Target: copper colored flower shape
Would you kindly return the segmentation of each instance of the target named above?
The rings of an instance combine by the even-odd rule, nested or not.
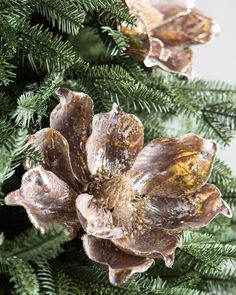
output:
[[[175,249],[181,245],[180,234],[183,230],[203,227],[219,214],[231,217],[231,211],[223,200],[219,191],[215,186],[206,183],[209,176],[216,151],[216,144],[210,140],[205,140],[193,134],[188,134],[183,137],[155,139],[143,148],[143,126],[137,117],[126,113],[115,104],[110,112],[93,115],[93,102],[87,94],[73,92],[67,89],[59,89],[57,93],[61,101],[52,112],[50,118],[50,128],[42,129],[28,139],[41,151],[44,157],[44,165],[28,170],[23,177],[21,188],[7,196],[5,200],[7,205],[21,205],[25,208],[34,226],[44,232],[50,222],[56,222],[68,229],[73,238],[81,225],[86,233],[83,237],[84,248],[89,258],[109,268],[109,276],[111,283],[115,285],[125,282],[133,273],[146,271],[153,263],[155,258],[163,258],[167,267],[171,267],[174,260]]]
[[[128,38],[130,42],[130,52],[143,62],[148,67],[158,66],[164,70],[181,74],[189,78],[193,75],[192,56],[192,52],[188,45],[209,43],[214,35],[219,33],[220,29],[212,19],[205,16],[200,12],[193,8],[194,0],[125,0],[129,9],[137,18],[137,25],[131,28],[124,25],[121,26],[121,30]]]

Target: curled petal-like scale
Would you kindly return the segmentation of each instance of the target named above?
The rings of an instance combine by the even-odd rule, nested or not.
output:
[[[166,138],[153,140],[141,151],[131,169],[128,173],[133,181],[134,189],[140,194],[144,194],[161,197],[177,197],[195,192],[205,184],[210,174],[212,165],[216,152],[216,145],[213,141],[203,139],[193,134],[190,134],[175,138]]]
[[[193,67],[192,61],[193,57],[192,50],[188,48],[166,46],[162,48],[164,53],[168,54],[167,60],[166,58],[162,58],[162,56],[156,57],[158,56],[152,53],[152,52],[145,58],[144,63],[146,67],[150,67],[157,66],[162,69],[166,71],[169,71],[175,73],[180,73],[187,78],[191,78],[193,75],[194,70]],[[156,42],[157,39],[152,38],[151,43]]]
[[[143,61],[146,67],[150,67],[157,66],[163,67],[161,61],[166,62],[170,56],[171,52],[171,51],[166,48],[165,47],[162,41],[156,38],[152,37],[147,37],[149,36],[145,34],[142,34],[138,35],[129,35],[129,36],[130,45],[129,52],[141,61]],[[128,30],[127,29],[125,35],[128,35]]]
[[[142,257],[157,258],[163,258],[167,267],[171,267],[174,261],[175,253],[176,248],[181,246],[180,237],[176,234],[172,234],[162,229],[147,229],[142,232],[140,231],[134,231],[127,234],[124,238],[113,240],[113,243],[120,249],[125,252]]]
[[[183,45],[199,44],[204,43],[208,43],[211,41],[213,34],[218,34],[220,31],[220,29],[212,19],[205,16],[196,10],[192,10],[192,12],[186,15],[176,18],[171,21],[164,24],[158,27],[152,31],[152,34],[155,38],[159,38],[163,42],[168,45],[174,46]]]
[[[80,194],[76,200],[76,208],[79,221],[86,233],[104,239],[112,239],[121,238],[123,235],[123,231],[121,227],[115,227],[113,223],[113,219],[110,211],[105,209],[93,202],[93,196],[86,194]]]
[[[147,212],[145,218],[151,223],[153,227],[158,227],[163,228],[168,230],[179,231],[186,230],[192,228],[199,228],[205,226],[213,219],[218,215],[221,214],[227,217],[231,217],[231,210],[222,198],[220,192],[214,185],[206,184],[199,191],[194,194],[177,198],[154,197],[150,199]]]
[[[109,240],[99,239],[90,235],[85,235],[82,237],[83,241],[83,245],[86,253],[90,259],[108,267],[109,269],[109,276],[110,282],[114,285],[118,285],[123,283],[133,274],[139,272],[144,272],[153,264],[154,260],[152,259],[130,255],[116,248]]]
[[[73,238],[75,236],[80,227],[80,224],[76,214],[75,201],[77,194],[63,181],[59,179],[56,175],[51,172],[46,170],[40,166],[32,169],[25,173],[22,179],[22,184],[20,189],[7,195],[4,202],[8,205],[19,205],[25,208],[30,219],[34,226],[44,233],[47,229],[48,224],[53,222],[58,223],[68,230]]]
[[[94,174],[100,171],[113,172],[127,171],[132,165],[137,155],[143,146],[143,126],[139,119],[135,115],[127,114],[120,108],[115,103],[111,112],[98,114],[94,116],[93,121],[92,132],[88,140],[86,148],[87,148],[87,157],[89,169],[92,174]]]
[[[54,129],[50,128],[45,128],[34,134],[29,137],[29,143],[33,144],[38,150],[42,152],[44,160],[44,168],[53,172],[54,173],[77,191],[79,192],[79,185],[74,174],[70,159],[69,150],[69,146],[67,141],[59,132]]]
[[[69,144],[70,156],[72,166],[73,170],[81,184],[85,185],[88,181],[90,173],[87,166],[86,151],[85,146],[88,138],[91,132],[91,127],[93,112],[93,103],[90,97],[84,93],[80,93],[74,92],[64,88],[62,88],[57,91],[57,95],[60,97],[60,102],[55,108],[52,112],[50,118],[50,126],[55,129],[59,131],[67,140]]]

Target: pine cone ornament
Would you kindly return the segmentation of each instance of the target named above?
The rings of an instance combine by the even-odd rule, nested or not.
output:
[[[220,191],[214,186],[206,183],[210,174],[216,151],[216,145],[213,141],[203,139],[193,134],[189,134],[176,138],[155,139],[143,148],[143,125],[137,117],[126,113],[115,104],[110,112],[93,115],[93,102],[88,95],[71,91],[67,89],[58,89],[57,94],[60,98],[60,102],[52,112],[50,118],[50,128],[43,129],[30,137],[29,141],[41,151],[44,157],[44,165],[30,169],[23,176],[21,188],[5,197],[6,205],[20,205],[25,208],[31,221],[35,227],[45,232],[50,222],[57,222],[66,228],[73,238],[81,226],[86,232],[82,238],[85,251],[90,259],[108,267],[110,282],[116,286],[124,282],[134,273],[146,271],[154,262],[154,258],[163,258],[167,267],[172,267],[176,248],[181,246],[180,232],[189,229],[203,227],[219,214],[230,217],[232,212],[221,197]]]
[[[193,73],[192,56],[192,51],[188,45],[209,43],[214,35],[219,33],[219,27],[212,19],[205,16],[196,9],[193,8],[194,4],[194,0],[125,0],[129,9],[137,18],[137,25],[131,28],[125,25],[121,25],[121,31],[128,37],[130,44],[130,52],[143,62],[146,67],[158,66],[164,70],[180,74],[190,79]]]

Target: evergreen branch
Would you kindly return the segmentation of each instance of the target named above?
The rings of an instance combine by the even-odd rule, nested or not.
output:
[[[4,117],[6,119],[8,115],[12,112],[13,106],[11,102],[10,101],[9,97],[7,97],[4,93],[0,93],[0,114],[2,117],[2,121]]]
[[[7,263],[10,276],[10,280],[14,285],[14,290],[15,294],[20,295],[39,295],[39,286],[38,281],[33,269],[29,263],[23,261],[23,260],[12,257],[8,259]]]
[[[203,290],[205,290],[213,293],[214,294],[230,295],[234,295],[236,291],[236,276],[235,269],[231,269],[230,267],[225,267],[223,271],[221,272],[217,272],[213,270],[211,270],[202,274],[202,280],[201,285],[198,286]]]
[[[12,130],[10,129],[1,134],[2,138],[1,137],[2,142],[0,145],[0,186],[2,185],[5,180],[11,177],[15,170],[17,166],[21,164],[23,152],[26,150],[27,146],[25,143],[26,142],[26,138],[27,132],[23,129],[18,129]]]
[[[64,230],[58,225],[51,225],[47,234],[45,235],[40,234],[37,230],[31,229],[15,238],[16,239],[7,246],[11,250],[9,255],[14,256],[25,261],[32,261],[39,264],[53,258],[57,257],[63,250],[62,246],[65,242],[69,240],[69,236],[68,232]]]
[[[0,40],[3,41],[1,45],[1,50],[9,56],[12,56],[16,51],[17,40],[16,31],[10,26],[8,21],[6,17],[2,14],[0,14]]]
[[[210,293],[202,291],[192,289],[188,288],[182,288],[174,287],[176,288],[172,288],[169,292],[171,293],[164,293],[167,295],[180,295],[184,294],[189,295],[212,295],[212,293]]]
[[[236,225],[234,221],[230,220],[226,220],[223,218],[217,218],[217,219],[210,223],[208,226],[204,231],[209,233],[213,234],[215,238],[223,244],[231,244],[235,245],[236,243]]]
[[[48,74],[35,94],[32,92],[27,92],[21,95],[18,100],[18,105],[16,110],[13,115],[13,119],[14,117],[17,125],[21,125],[24,128],[28,128],[31,122],[34,123],[35,116],[36,114],[36,125],[40,125],[42,119],[45,115],[47,111],[48,101],[51,95],[54,94],[55,89],[57,88],[62,81],[62,78],[60,74],[51,72],[53,73]]]
[[[12,71],[15,69],[15,65],[12,64],[8,62],[6,56],[2,54],[1,50],[0,52],[0,86],[6,86],[12,82],[15,77],[15,73]],[[0,25],[1,27],[1,23]]]
[[[192,87],[192,92],[193,94],[195,90],[196,96],[197,98],[208,103],[209,104],[214,103],[218,103],[227,101],[231,100],[235,100],[236,94],[236,86],[229,83],[223,81],[205,80],[197,79],[192,80],[194,81],[190,81],[186,83],[187,85],[183,88],[187,91],[191,90]],[[189,87],[190,84],[190,89]]]
[[[236,246],[225,244],[221,244],[215,241],[213,237],[209,235],[192,232],[184,232],[184,238],[185,242],[181,250],[189,254],[213,268],[220,268],[221,264],[229,259],[236,259]]]
[[[194,99],[204,107],[206,103],[207,104],[218,103],[228,101],[234,101],[236,96],[236,86],[229,83],[223,81],[205,80],[200,79],[186,80],[180,79],[175,75],[165,72],[161,70],[157,69],[153,73],[148,79],[147,83],[151,86],[155,87],[159,87],[165,91],[177,90],[181,94],[188,96],[190,101]]]
[[[173,288],[173,287],[184,288],[197,288],[197,287],[201,280],[200,274],[198,272],[194,271],[189,271],[184,274],[176,277],[170,277],[165,281],[166,283],[166,287]]]
[[[42,264],[39,269],[38,272],[38,276],[40,284],[41,290],[41,294],[46,295],[76,295],[76,294],[80,295],[81,293],[80,291],[74,282],[64,273],[60,271],[58,271],[51,267],[51,265],[47,264]]]
[[[229,143],[233,136],[235,129],[236,122],[235,109],[236,87],[225,82],[200,80],[196,79],[192,81],[186,81],[178,79],[176,76],[164,73],[158,69],[151,76],[146,78],[146,83],[152,87],[160,90],[168,95],[172,101],[173,107],[171,108],[171,112],[177,114],[181,113],[186,118],[191,118],[191,120],[195,119],[198,126],[198,132],[202,134],[205,137],[212,138],[225,145]]]
[[[118,22],[118,23],[125,22],[129,24],[134,25],[137,18],[130,14],[128,8],[122,0],[113,0],[112,2],[108,0],[76,0],[83,6],[86,11],[92,14],[95,11],[102,16],[104,20],[108,20],[110,21],[112,20]]]
[[[16,48],[19,46],[17,36],[19,27],[29,21],[31,12],[32,12],[30,7],[28,4],[28,0],[2,0],[0,5],[1,9],[1,16],[3,16],[7,22],[8,26],[8,30],[4,33],[7,35],[9,31],[9,36],[5,35],[5,41],[6,39],[8,44],[4,44],[10,49],[12,44],[12,50],[11,54],[17,52]]]
[[[130,279],[127,283],[118,287],[114,287],[109,284],[107,277],[107,273],[100,267],[91,263],[86,265],[81,265],[75,264],[71,265],[67,263],[63,267],[68,275],[78,284],[80,290],[85,293],[89,294],[95,292],[95,294],[125,294],[129,295],[148,294],[171,295],[194,294],[209,295],[208,293],[201,291],[195,290],[192,284],[190,287],[190,280],[186,284],[186,276],[180,280],[174,284],[169,284],[169,282],[158,277],[149,276],[144,274],[137,274]],[[199,281],[198,279],[195,283],[195,286]],[[196,274],[195,277],[200,275]]]
[[[153,112],[149,114],[139,114],[139,118],[140,118],[144,126],[144,131],[145,129],[144,136],[145,142],[147,143],[154,139],[164,137],[168,137],[170,133],[170,128],[164,124],[163,125],[162,116],[157,112]]]
[[[236,182],[236,178],[235,178],[231,169],[226,163],[217,158],[214,163],[213,169],[210,177],[209,182],[213,183],[217,186],[221,188],[225,191],[230,191],[231,189],[232,183],[234,183]]]
[[[109,27],[105,26],[102,27],[102,31],[112,38],[113,42],[109,44],[108,48],[108,52],[110,52],[110,55],[113,56],[120,55],[124,53],[127,49],[129,45],[128,42],[127,38],[120,32]]]
[[[38,271],[38,276],[40,284],[41,294],[49,295],[53,295],[56,294],[56,287],[55,285],[53,276],[50,265],[49,265],[45,263],[41,265]]]
[[[46,67],[48,72],[53,71],[62,71],[74,64],[76,62],[75,55],[71,46],[66,42],[62,42],[60,38],[52,34],[48,29],[44,30],[42,26],[38,25],[31,27],[27,25],[22,25],[19,29],[20,36],[19,40],[21,48],[27,55],[30,63],[33,68],[37,70],[37,66],[42,67]]]
[[[226,191],[228,190],[224,191],[222,189],[222,195],[225,201],[231,206],[231,210],[234,212],[235,211],[236,203],[236,184],[234,181],[233,187],[233,189],[231,184],[231,190],[233,191]]]
[[[15,6],[19,6],[19,7],[23,6],[27,4],[28,0],[1,0],[0,5],[1,10],[3,10],[7,7],[14,8]]]
[[[54,27],[56,26],[63,32],[70,34],[76,35],[79,31],[83,24],[85,18],[85,14],[81,6],[77,1],[69,0],[64,1],[62,0],[37,0],[32,2],[33,8],[39,13],[46,17],[50,21]]]
[[[4,241],[4,237],[3,233],[0,233],[0,247],[1,247]]]
[[[43,235],[34,229],[30,229],[25,233],[21,234],[12,241],[5,241],[3,244],[3,235],[0,236],[1,240],[0,249],[0,271],[10,275],[10,281],[14,283],[15,294],[38,295],[39,293],[39,284],[33,268],[28,262],[31,261],[40,265],[50,259],[57,257],[63,250],[61,246],[65,241],[68,241],[69,233],[57,225],[51,225],[47,235]],[[65,295],[63,293],[54,292],[58,294]],[[58,287],[58,283],[57,281],[56,291]],[[64,278],[64,284],[66,279]]]
[[[86,74],[81,77],[86,90],[94,99],[99,101],[99,105],[104,107],[107,111],[114,100],[128,111],[135,109],[135,111],[160,112],[165,112],[169,109],[170,105],[169,97],[164,95],[161,91],[157,90],[155,91],[147,87],[146,85],[135,80],[126,70],[119,66],[112,66],[104,65],[90,68]]]
[[[60,271],[61,272],[57,272],[55,276],[56,288],[56,294],[54,295],[76,295],[76,294],[80,295],[81,293],[80,289],[78,287],[75,282],[72,281],[71,278],[64,273]]]
[[[110,65],[103,65],[99,66],[95,66],[89,69],[88,70],[87,76],[95,80],[111,80],[115,82],[116,83],[122,80],[125,81],[134,81],[134,80],[126,70],[119,66],[114,65],[108,66]]]
[[[88,93],[95,101],[96,112],[109,110],[114,100],[131,113],[137,113],[145,125],[145,141],[156,137],[169,136],[171,132],[168,125],[171,119],[176,117],[186,123],[186,130],[193,130],[224,144],[228,144],[236,128],[235,102],[236,86],[222,82],[197,79],[189,81],[182,80],[175,75],[158,70],[149,71],[127,54],[128,41],[116,28],[124,21],[130,24],[135,24],[135,17],[131,15],[123,0],[54,0],[1,0],[0,5],[0,42],[2,46],[0,54],[0,76],[1,80],[0,111],[2,118],[0,122],[0,184],[11,176],[17,166],[25,160],[38,161],[38,155],[26,144],[27,128],[31,131],[47,123],[44,119],[54,103],[51,98],[56,87],[65,79],[64,85],[73,85],[72,89]],[[11,240],[5,239],[0,234],[0,294],[9,294],[13,292],[24,295],[32,294],[53,295],[111,294],[178,295],[235,294],[235,272],[236,250],[235,220],[217,219],[201,231],[205,233],[189,232],[183,235],[184,241],[183,248],[176,251],[176,259],[172,268],[168,269],[161,260],[144,274],[136,274],[126,283],[118,288],[109,284],[107,271],[88,259],[76,240],[66,244],[64,250],[62,244],[68,240],[68,234],[58,227],[53,227],[49,233],[44,236],[31,229]],[[223,198],[236,206],[236,185],[235,178],[227,165],[220,160],[216,160],[210,181],[220,188]],[[63,39],[69,39],[73,46],[61,40],[55,33],[56,29],[51,29],[46,19],[61,31]],[[41,85],[36,91],[26,93],[28,82]],[[10,182],[2,189],[7,191],[15,186]],[[21,62],[26,58],[30,61],[31,67]],[[15,125],[8,121],[10,116],[15,119]],[[8,212],[9,208],[2,206],[1,212]],[[33,18],[35,12],[43,15]],[[14,80],[11,87],[3,88]],[[9,233],[15,235],[18,230],[13,230]],[[42,24],[31,27],[37,21]],[[6,277],[10,277],[11,283],[7,282]],[[21,125],[19,129],[15,128],[16,124]],[[180,130],[175,132],[183,133],[185,129]],[[19,93],[24,94],[17,100]],[[227,271],[230,265],[232,272]],[[17,183],[20,179],[15,175]],[[85,29],[79,30],[85,24]],[[45,78],[45,71],[49,72]],[[67,35],[76,34],[76,37]],[[4,230],[8,227],[5,223]],[[9,234],[7,229],[5,235]]]
[[[217,121],[214,117],[205,115],[205,113],[203,113],[201,122],[199,119],[199,129],[200,131],[203,135],[205,137],[214,139],[220,142],[225,145],[229,143],[233,137],[233,133],[228,126],[222,125]]]
[[[33,92],[26,92],[19,97],[18,101],[18,105],[16,110],[13,115],[13,119],[14,117],[16,121],[16,124],[21,126],[24,127],[29,127],[29,124],[33,118],[35,111],[35,110],[37,107],[37,101],[34,96]]]
[[[124,56],[120,57],[119,56],[120,64],[126,71],[128,71],[131,76],[136,80],[141,82],[148,86],[150,88],[148,83],[146,83],[147,78],[147,74],[143,67],[134,59],[127,55]]]
[[[227,104],[223,103],[211,104],[207,104],[205,108],[202,111],[202,118],[205,122],[207,124],[205,124],[201,122],[202,126],[204,126],[205,127],[201,129],[208,135],[208,138],[210,135],[222,142],[224,144],[228,144],[231,139],[233,138],[234,132],[236,129],[236,118],[235,111],[236,113],[236,108],[233,102],[228,101]],[[211,127],[211,132],[207,131],[209,126]]]

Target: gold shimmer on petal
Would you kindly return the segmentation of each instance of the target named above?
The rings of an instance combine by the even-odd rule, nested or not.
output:
[[[53,172],[54,173],[77,191],[80,191],[79,183],[76,181],[76,177],[73,170],[70,159],[69,149],[69,145],[66,139],[57,131],[51,128],[45,128],[30,136],[29,139],[29,143],[33,145],[43,154],[44,162],[44,168]]]
[[[145,216],[145,219],[149,221],[152,225],[152,228],[161,228],[173,232],[181,232],[181,231],[193,228],[199,228],[207,225],[215,217],[220,214],[231,218],[231,212],[228,206],[223,200],[219,191],[215,186],[206,183],[200,190],[193,194],[183,196],[179,198],[152,197],[147,205]]]
[[[189,134],[178,138],[155,140],[148,144],[138,156],[133,166],[129,172],[131,178],[135,189],[138,193],[163,197],[175,197],[194,192],[200,188],[207,180],[209,176],[216,151],[216,147],[215,143],[209,140],[205,140],[193,134]]]

